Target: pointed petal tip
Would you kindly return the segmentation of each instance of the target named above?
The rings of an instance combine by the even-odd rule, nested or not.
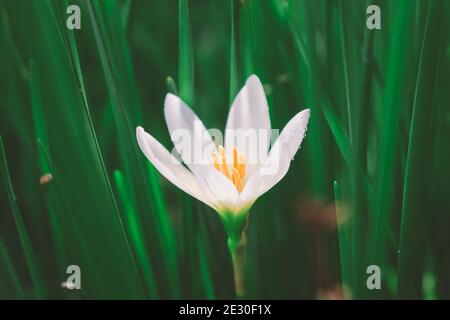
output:
[[[257,75],[255,74],[253,74],[249,76],[246,81],[246,84],[256,84],[261,86],[262,88],[262,84],[261,81]]]
[[[165,107],[168,103],[171,103],[184,102],[180,97],[175,94],[168,92],[165,97],[164,103]]]
[[[136,137],[139,139],[145,132],[146,131],[142,128],[144,127],[138,126],[136,128]]]
[[[304,109],[303,111],[308,118],[310,117],[311,111],[308,107],[307,109]]]
[[[166,123],[170,123],[170,119],[174,113],[178,113],[178,112],[174,110],[178,110],[181,105],[180,101],[181,101],[179,97],[171,93],[167,93],[164,102],[164,115]]]
[[[182,110],[180,112],[184,109],[190,109],[190,106],[185,102],[178,96],[172,93],[167,93],[164,102],[164,111],[166,119],[166,123],[167,121],[167,115],[174,111],[179,112],[178,110]]]
[[[178,96],[170,92],[168,94],[167,92],[165,99],[168,100],[166,99],[171,99],[178,98]]]
[[[305,122],[308,122],[311,114],[311,110],[308,108],[306,109],[304,109],[296,114],[293,118],[299,119],[303,119],[307,121]]]

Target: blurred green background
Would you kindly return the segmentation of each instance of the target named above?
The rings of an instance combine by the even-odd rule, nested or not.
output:
[[[217,214],[164,180],[139,151],[135,137],[135,126],[140,125],[171,149],[163,114],[163,101],[167,92],[175,92],[185,99],[208,127],[223,129],[231,100],[250,74],[256,73],[263,82],[270,107],[272,127],[281,128],[294,114],[307,107],[312,111],[307,135],[284,180],[258,200],[250,212],[246,266],[248,298],[295,299],[450,299],[450,150],[448,140],[450,133],[450,52],[449,25],[450,1],[440,0],[247,0],[181,1],[131,0],[0,0],[0,298],[59,299],[161,299],[192,298],[222,299],[234,297],[232,265],[226,244],[226,234]],[[67,279],[66,268],[70,264],[80,265],[82,290],[68,290],[60,286]],[[76,3],[81,9],[81,30],[66,29],[67,5]],[[381,30],[366,29],[367,6],[375,3],[381,10]],[[381,267],[381,290],[368,290],[366,283],[369,265]]]

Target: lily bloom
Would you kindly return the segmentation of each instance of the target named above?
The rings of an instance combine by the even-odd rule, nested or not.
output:
[[[137,127],[136,133],[139,146],[148,159],[164,177],[185,192],[201,201],[218,212],[225,222],[238,221],[247,216],[248,210],[259,197],[270,189],[284,177],[303,139],[311,110],[306,109],[295,115],[286,125],[270,149],[271,128],[268,105],[261,82],[257,76],[252,75],[247,80],[244,86],[237,95],[230,109],[226,125],[224,146],[217,146],[207,129],[190,108],[178,97],[170,93],[165,97],[164,109],[165,119],[176,151],[182,160],[179,160],[141,127]],[[177,135],[181,132],[189,133],[189,148],[177,141]],[[255,134],[256,139],[248,141],[248,132],[264,132],[263,136]],[[232,132],[246,135],[243,139],[232,139]],[[202,146],[202,151],[209,150],[206,154],[195,149],[195,144]],[[259,151],[256,155],[254,144],[258,145]]]

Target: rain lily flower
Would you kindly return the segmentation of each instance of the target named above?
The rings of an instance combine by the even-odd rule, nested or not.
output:
[[[293,158],[299,148],[305,133],[310,113],[309,109],[305,109],[294,116],[283,129],[274,143],[270,148],[271,128],[268,105],[261,82],[256,75],[252,75],[247,80],[244,86],[239,92],[231,106],[226,124],[224,145],[217,146],[207,129],[190,108],[179,97],[167,93],[164,110],[165,118],[175,149],[181,160],[178,159],[141,127],[137,127],[136,133],[139,146],[148,159],[164,177],[185,192],[201,201],[218,212],[224,223],[229,238],[228,244],[233,257],[238,249],[247,220],[249,209],[257,199],[280,181],[286,174]],[[179,143],[180,138],[187,135],[188,138]]]
[[[242,139],[236,142],[225,137],[225,146],[216,147],[210,135],[200,120],[188,106],[178,97],[172,94],[166,95],[164,112],[167,125],[173,139],[172,133],[179,129],[185,129],[190,133],[194,144],[196,139],[203,142],[197,142],[212,149],[210,159],[201,159],[203,153],[194,154],[194,147],[189,155],[184,151],[180,158],[185,162],[186,167],[153,137],[138,126],[136,131],[138,143],[142,151],[148,159],[164,177],[182,190],[206,204],[222,215],[236,215],[245,214],[258,197],[269,190],[282,179],[287,172],[291,162],[303,139],[310,113],[309,109],[302,110],[289,121],[269,151],[269,143],[271,128],[267,101],[260,81],[254,74],[246,82],[245,86],[240,90],[231,107],[226,126],[226,131],[236,131],[242,129],[243,134],[248,130],[265,130],[266,141],[255,141],[266,152],[254,163],[249,163],[248,159],[256,158],[250,154],[252,150]],[[277,163],[277,171],[268,174],[269,168]],[[182,151],[180,144],[174,144],[177,150]],[[195,131],[195,125],[201,129]]]

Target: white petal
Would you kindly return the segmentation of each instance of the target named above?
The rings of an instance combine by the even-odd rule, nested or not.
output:
[[[257,76],[253,75],[247,79],[245,86],[240,91],[236,97],[230,109],[227,121],[225,135],[225,148],[228,154],[232,151],[233,146],[237,147],[238,151],[244,155],[249,163],[247,170],[247,177],[251,176],[262,162],[266,161],[271,133],[271,129],[268,105],[262,84]],[[240,139],[232,139],[234,134],[240,135]],[[256,142],[253,137],[257,138]]]
[[[194,197],[208,205],[211,206],[209,202],[201,190],[193,174],[186,168],[163,146],[153,137],[149,134],[141,127],[137,127],[136,132],[137,140],[140,148],[147,158],[163,176],[179,188]]]
[[[229,211],[233,212],[238,204],[239,200],[239,193],[233,184],[230,179],[229,179],[220,172],[211,166],[200,166],[195,169],[194,173],[201,189],[208,199],[209,202],[213,204],[218,212],[222,213],[225,211]]]
[[[201,121],[189,107],[178,97],[172,94],[167,94],[165,101],[165,105],[164,112],[166,121],[170,135],[176,149],[180,155],[184,163],[192,170],[199,165],[210,159],[212,152],[216,150],[216,146],[212,140],[211,136]]]
[[[266,192],[276,184],[284,177],[288,170],[291,162],[294,156],[298,150],[305,134],[307,125],[310,115],[310,109],[305,109],[292,118],[283,129],[280,135],[270,151],[268,160],[247,182],[240,196],[243,201],[253,201],[261,195]]]

